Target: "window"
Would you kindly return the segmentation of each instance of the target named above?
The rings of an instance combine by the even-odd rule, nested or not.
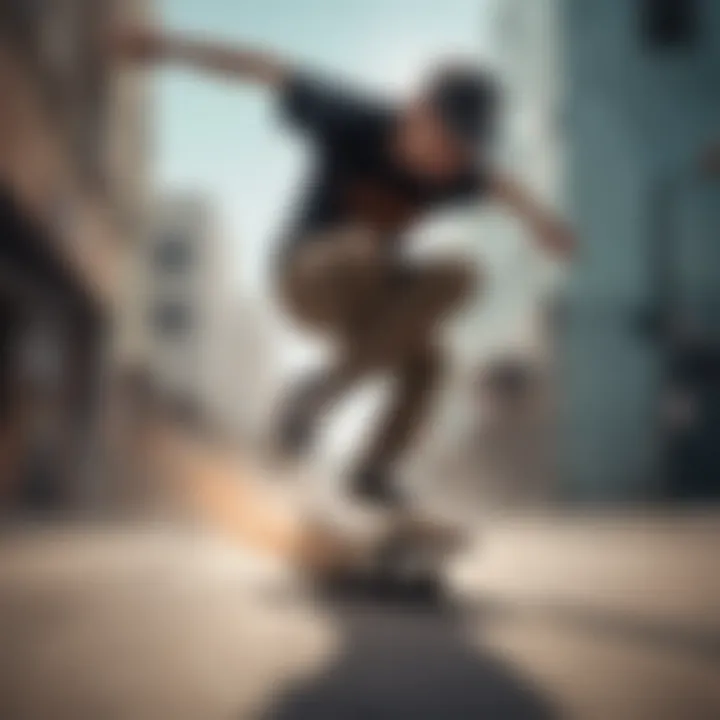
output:
[[[155,330],[160,334],[164,336],[172,335],[174,336],[187,334],[191,327],[191,313],[188,307],[180,303],[166,303],[160,305],[155,309],[153,322]]]
[[[155,260],[158,267],[164,271],[169,272],[177,272],[186,270],[192,265],[192,249],[186,238],[178,233],[171,232],[166,234],[158,245],[155,252]]]
[[[650,46],[657,49],[676,47],[686,47],[692,45],[697,35],[699,27],[699,15],[698,0],[642,0],[642,13],[643,35]]]

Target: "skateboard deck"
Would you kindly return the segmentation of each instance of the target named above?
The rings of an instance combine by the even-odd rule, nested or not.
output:
[[[360,598],[390,601],[435,602],[445,598],[445,572],[449,564],[465,546],[468,535],[460,525],[417,511],[407,510],[402,512],[390,511],[372,529],[363,534],[357,531],[336,528],[326,536],[345,537],[344,550],[336,556],[334,563],[321,567],[318,576],[322,589],[349,598]]]

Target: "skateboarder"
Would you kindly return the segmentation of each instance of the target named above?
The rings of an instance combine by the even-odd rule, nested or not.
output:
[[[459,64],[438,68],[414,99],[394,105],[364,95],[254,48],[230,46],[143,29],[128,29],[117,40],[121,57],[146,64],[172,63],[267,87],[277,95],[284,118],[310,142],[316,160],[299,213],[288,229],[278,268],[278,290],[291,317],[333,339],[337,354],[332,365],[295,388],[287,400],[277,434],[283,451],[298,454],[309,446],[318,420],[345,391],[373,372],[392,372],[397,386],[392,403],[351,479],[354,495],[374,504],[393,505],[402,500],[396,481],[396,466],[424,419],[442,371],[443,357],[436,330],[441,321],[459,308],[477,287],[472,268],[460,261],[407,262],[398,250],[406,229],[425,214],[452,203],[489,200],[501,202],[516,214],[544,248],[559,256],[570,256],[575,242],[566,224],[526,193],[519,184],[491,167],[490,154],[497,112],[498,92],[494,79],[481,70]]]

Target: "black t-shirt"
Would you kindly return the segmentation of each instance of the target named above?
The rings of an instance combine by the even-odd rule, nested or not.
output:
[[[466,172],[451,182],[437,183],[412,175],[393,162],[389,149],[397,116],[396,108],[379,101],[362,97],[340,87],[335,87],[309,75],[299,74],[289,80],[282,93],[282,114],[313,143],[316,154],[316,164],[298,215],[289,231],[287,245],[289,250],[321,230],[345,223],[359,223],[377,230],[392,241],[418,216],[438,206],[478,197],[484,186],[484,175],[479,167]]]

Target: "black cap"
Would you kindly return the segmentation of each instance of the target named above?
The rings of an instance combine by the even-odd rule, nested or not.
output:
[[[499,90],[497,83],[489,74],[477,68],[465,66],[448,66],[436,74],[429,87],[429,98],[438,111],[449,130],[462,144],[472,149],[476,149],[490,142],[494,136],[498,108]]]

